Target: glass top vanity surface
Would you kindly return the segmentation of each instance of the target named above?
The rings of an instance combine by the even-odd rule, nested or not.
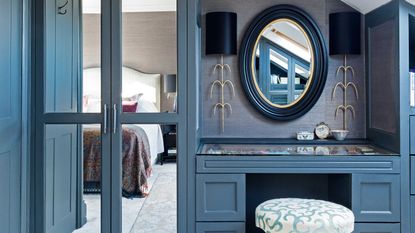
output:
[[[298,155],[323,156],[370,156],[398,155],[391,152],[372,145],[363,144],[361,145],[278,145],[272,144],[268,145],[262,144],[203,144],[199,150],[199,155],[235,155],[278,156]]]

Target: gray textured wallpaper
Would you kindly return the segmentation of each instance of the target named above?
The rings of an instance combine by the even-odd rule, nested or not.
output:
[[[227,102],[231,103],[233,108],[233,114],[226,118],[225,133],[221,134],[220,125],[220,115],[213,116],[212,107],[219,99],[219,90],[215,92],[213,100],[209,98],[210,84],[220,76],[212,73],[214,64],[219,63],[219,57],[204,55],[205,34],[202,28],[202,60],[201,97],[203,103],[201,107],[202,115],[201,124],[203,137],[241,137],[264,138],[294,138],[297,131],[308,130],[313,130],[317,123],[324,121],[333,129],[342,129],[342,114],[335,120],[335,108],[342,103],[342,91],[338,91],[334,101],[331,101],[331,93],[335,83],[342,80],[342,76],[335,77],[336,68],[344,62],[341,56],[330,57],[327,82],[323,94],[312,110],[302,117],[294,121],[284,122],[269,119],[260,114],[250,103],[245,95],[240,79],[238,63],[238,56],[229,56],[224,59],[231,66],[233,73],[227,77],[235,83],[236,97],[226,96]],[[238,13],[238,45],[242,40],[244,33],[250,22],[257,14],[269,7],[280,4],[290,4],[300,7],[313,17],[325,37],[327,46],[329,41],[328,34],[329,13],[354,10],[338,0],[221,0],[202,0],[201,4],[203,19],[202,24],[204,24],[204,16],[206,12],[217,11],[232,11]],[[365,126],[366,117],[365,108],[365,101],[366,97],[365,88],[364,42],[364,35],[362,30],[362,56],[350,56],[348,60],[350,65],[354,66],[357,76],[352,80],[357,84],[360,96],[360,100],[356,101],[353,90],[349,88],[349,103],[355,106],[357,115],[355,120],[350,121],[349,127],[350,133],[349,138],[362,138],[366,137]],[[350,111],[348,119],[352,119]]]
[[[177,47],[176,12],[138,12],[136,13],[123,13],[123,65],[146,73],[177,74]],[[90,67],[96,67],[100,65],[100,15],[96,14],[83,14],[83,49],[84,55],[83,60],[85,68]],[[173,102],[173,98],[168,99],[165,93],[161,92],[161,111],[168,111],[172,110]]]

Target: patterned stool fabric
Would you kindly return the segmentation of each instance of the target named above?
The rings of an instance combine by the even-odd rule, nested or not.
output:
[[[259,205],[256,209],[256,226],[268,233],[351,233],[354,229],[354,216],[352,211],[347,208],[337,204],[325,201],[305,199],[286,198],[284,199],[276,199],[267,201]]]

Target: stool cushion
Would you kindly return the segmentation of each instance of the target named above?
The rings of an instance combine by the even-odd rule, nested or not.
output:
[[[289,198],[282,199],[276,199],[267,201],[259,205],[256,209],[256,226],[268,233],[351,233],[354,229],[354,216],[352,211],[347,208],[337,204],[325,201],[317,200]]]

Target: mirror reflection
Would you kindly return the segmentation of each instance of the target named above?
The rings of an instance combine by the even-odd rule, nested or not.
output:
[[[309,39],[303,28],[292,20],[286,19],[279,19],[266,26],[258,38],[255,47],[255,53],[253,53],[253,72],[256,86],[264,99],[273,106],[282,107],[288,107],[293,105],[299,101],[307,91],[308,86],[311,82],[312,78],[313,61],[312,54],[313,54]]]

